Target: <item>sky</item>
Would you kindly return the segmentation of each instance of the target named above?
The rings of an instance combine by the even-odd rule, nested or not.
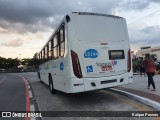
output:
[[[140,47],[147,46],[151,46],[153,47],[160,46],[160,0],[0,0],[0,56],[7,58],[32,58],[36,52],[39,52],[43,46],[48,40],[55,28],[66,14],[72,12],[91,12],[96,13],[111,14],[123,17],[126,19],[131,46],[131,50],[136,52]]]

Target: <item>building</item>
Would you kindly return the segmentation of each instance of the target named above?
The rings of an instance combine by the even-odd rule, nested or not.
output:
[[[150,46],[146,46],[148,47],[141,47],[140,51],[139,49],[138,52],[136,54],[136,58],[143,57],[144,59],[145,55],[145,54],[150,53],[148,54],[155,55],[155,57],[156,57],[158,62],[160,62],[160,46],[158,47],[153,47],[153,48]]]
[[[131,50],[131,57],[132,59],[136,59],[136,57],[133,50],[132,52]]]

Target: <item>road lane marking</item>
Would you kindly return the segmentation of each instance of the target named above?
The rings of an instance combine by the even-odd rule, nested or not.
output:
[[[30,85],[28,85],[28,89],[30,89]]]
[[[33,112],[35,112],[35,108],[33,104],[31,105],[30,106],[30,110]],[[31,117],[31,120],[36,120],[36,118],[35,117]]]
[[[30,109],[32,112],[35,111],[35,108],[33,104],[31,106],[30,104]]]
[[[3,78],[0,82],[1,83],[5,81],[6,80],[6,76],[3,76]]]
[[[29,90],[29,95],[31,99],[33,96],[31,90]]]

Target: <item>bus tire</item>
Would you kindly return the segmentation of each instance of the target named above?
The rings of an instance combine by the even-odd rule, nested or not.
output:
[[[56,90],[54,89],[53,82],[51,75],[49,75],[49,86],[51,94],[56,94]]]

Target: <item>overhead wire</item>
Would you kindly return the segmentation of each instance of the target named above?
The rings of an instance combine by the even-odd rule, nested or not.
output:
[[[158,10],[156,11],[151,13],[141,18],[130,23],[127,25],[130,25],[139,21],[143,19],[156,13],[160,12],[160,10]]]

